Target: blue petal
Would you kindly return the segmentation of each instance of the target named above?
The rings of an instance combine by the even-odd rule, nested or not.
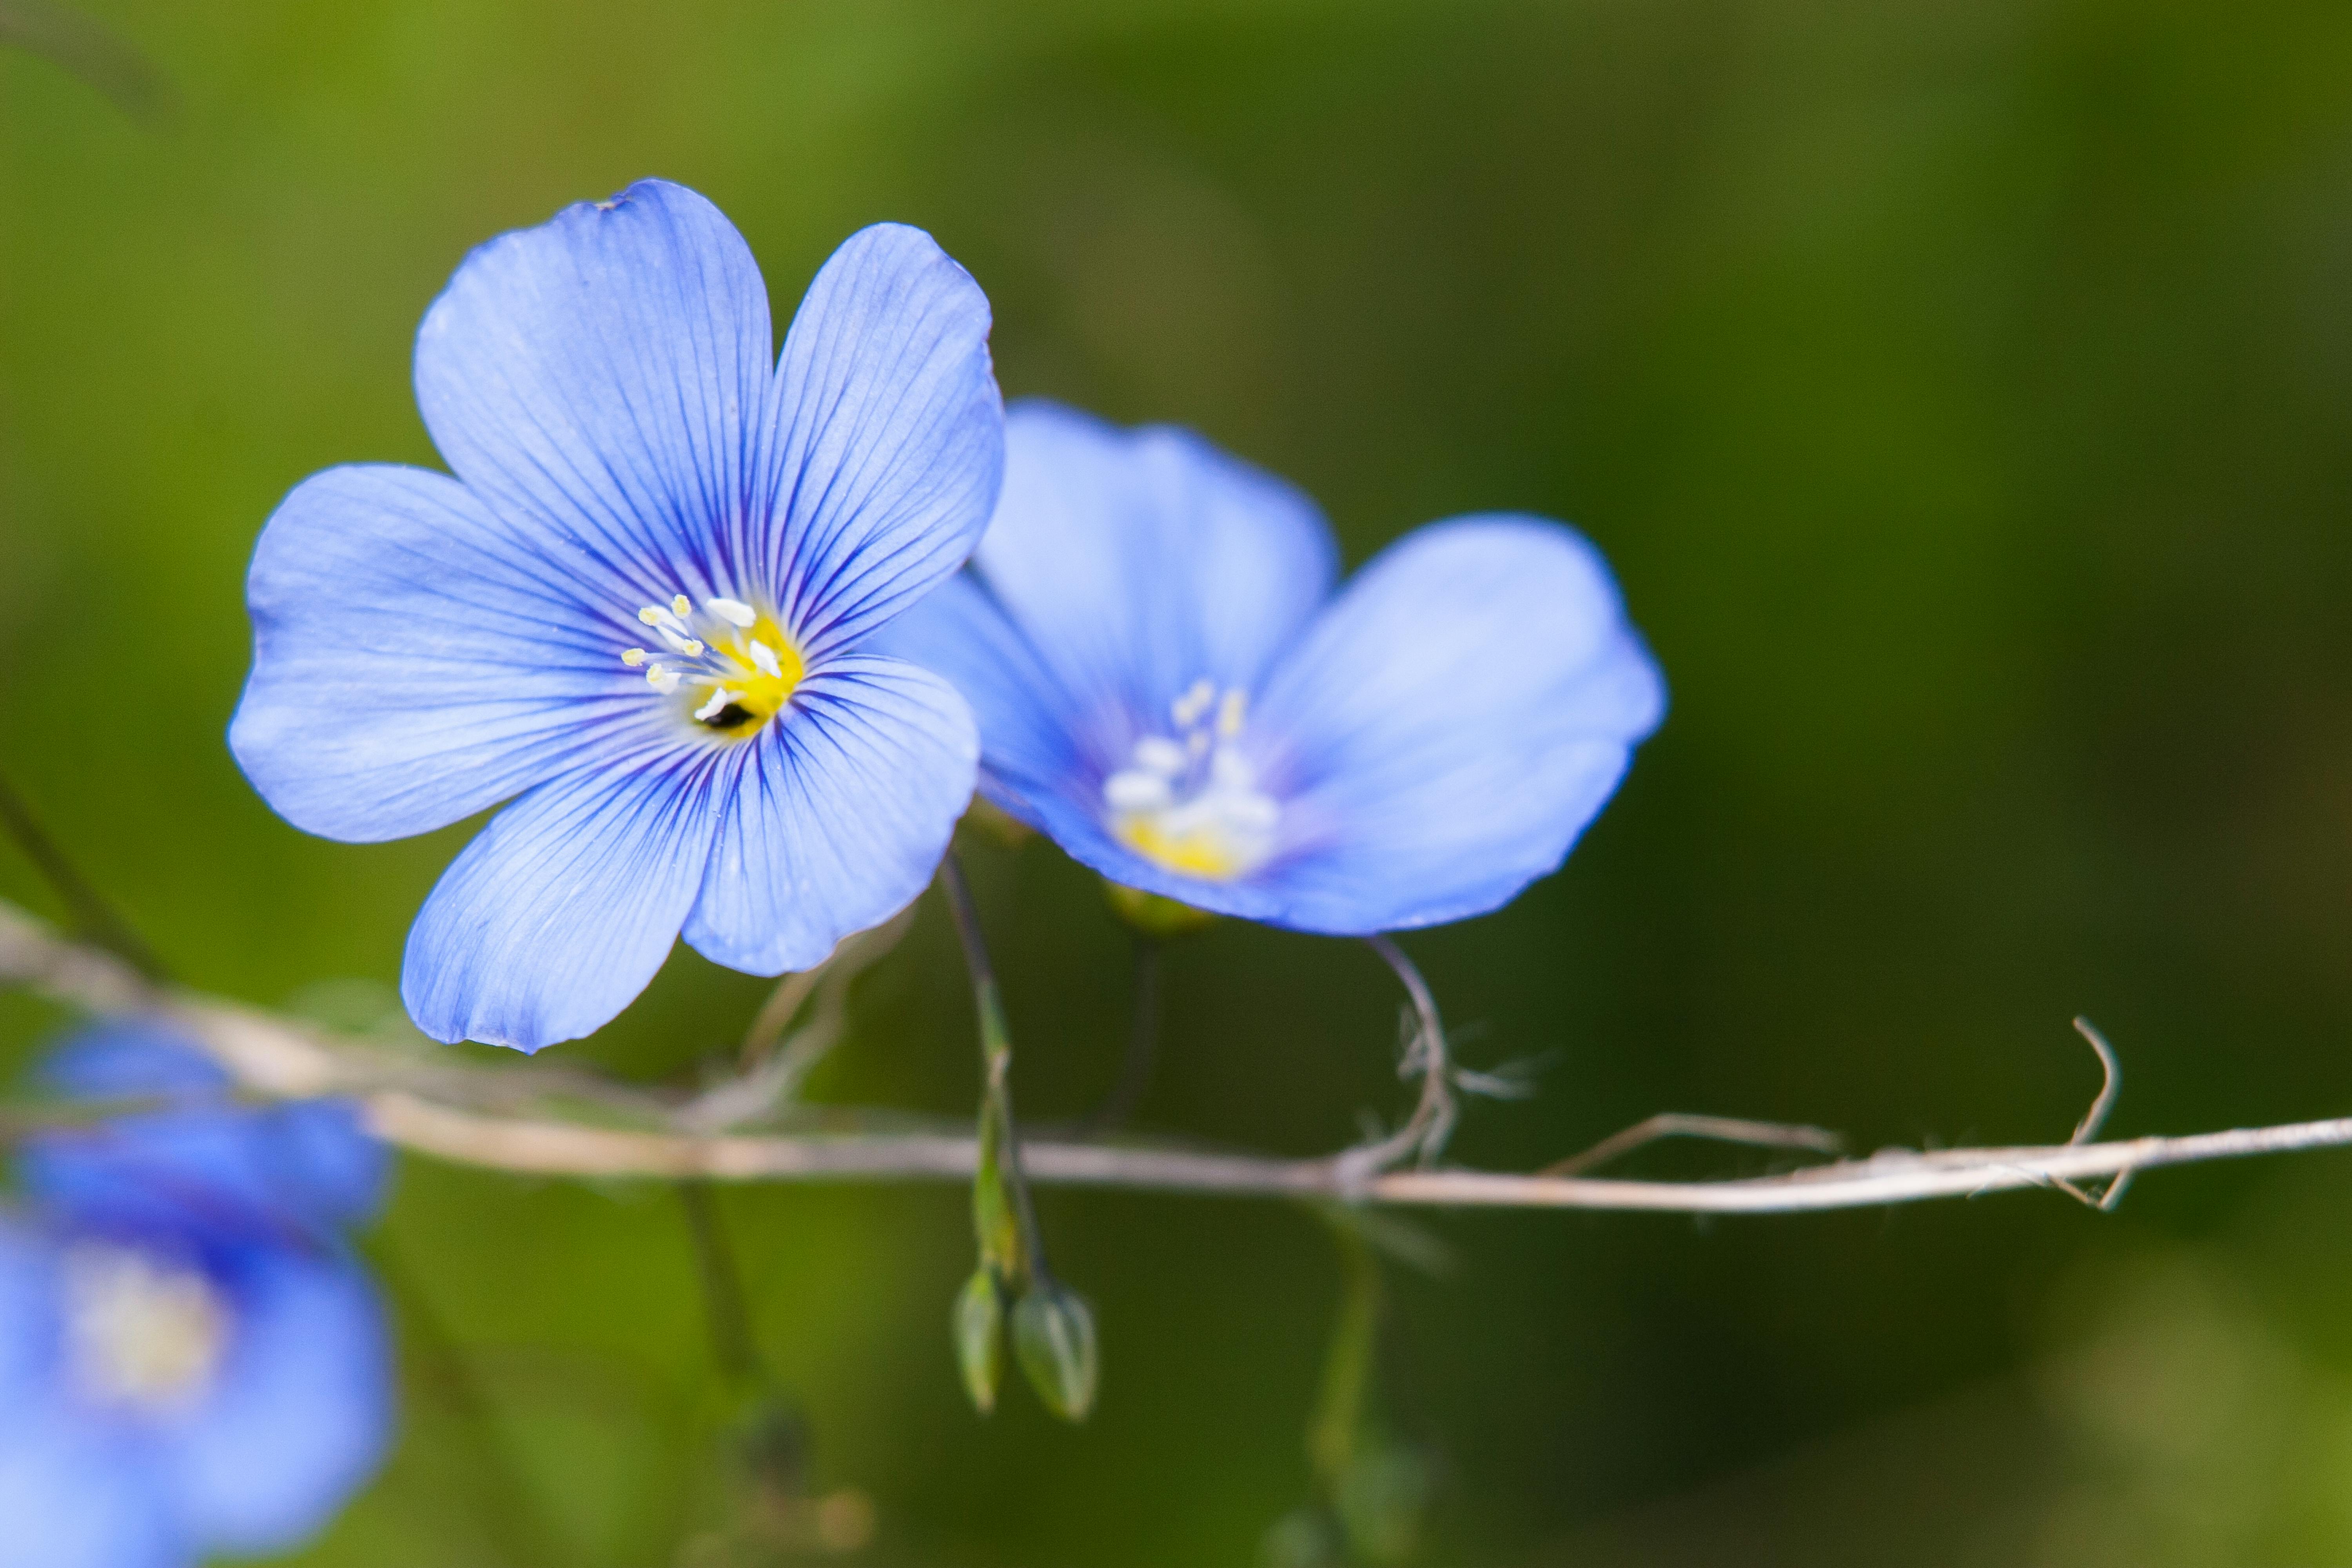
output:
[[[47,1235],[10,1219],[0,1217],[0,1431],[14,1430],[31,1419],[57,1384],[58,1290],[55,1247]]]
[[[0,1421],[0,1568],[193,1568],[198,1548],[183,1534],[141,1451],[110,1440],[105,1433],[54,1407],[11,1413]]]
[[[226,1099],[226,1077],[202,1050],[161,1024],[121,1020],[79,1031],[43,1065],[41,1079],[63,1093],[93,1098],[157,1096],[182,1103],[172,1109],[134,1112],[90,1125],[56,1130],[28,1140],[22,1157],[25,1185],[47,1206],[81,1223],[227,1232],[248,1236],[318,1237],[371,1216],[380,1200],[390,1157],[383,1145],[362,1128],[355,1108],[340,1101],[300,1101],[265,1106],[238,1105]]]
[[[1664,710],[1664,682],[1623,612],[1605,563],[1580,536],[1555,523],[1527,518],[1475,517],[1428,526],[1385,552],[1352,582],[1270,679],[1253,720],[1279,747],[1269,780],[1283,801],[1282,849],[1251,881],[1280,905],[1272,921],[1299,929],[1345,935],[1438,923],[1491,910],[1558,866],[1623,774],[1632,745],[1654,729]]]
[[[443,475],[386,465],[331,468],[299,485],[275,512],[258,542],[248,582],[256,662],[230,731],[230,745],[248,778],[276,810],[304,830],[352,842],[403,837],[460,820],[549,776],[640,714],[644,685],[618,664],[618,655],[643,629],[625,618],[641,600],[583,608],[577,573],[554,537],[495,516],[460,485]]]
[[[269,1251],[241,1258],[232,1287],[238,1310],[234,1339],[214,1394],[157,1448],[163,1479],[184,1526],[206,1550],[241,1554],[289,1551],[318,1531],[375,1471],[384,1453],[392,1425],[391,1370],[384,1326],[374,1291],[363,1273],[347,1259]]]
[[[615,1016],[656,974],[697,899],[717,821],[712,783],[722,742],[653,742],[618,763],[592,765],[538,786],[499,816],[452,864],[422,909],[407,943],[403,990],[411,1016],[424,1032],[445,1042],[468,1038],[530,1051],[590,1033]]]
[[[0,1219],[0,1568],[179,1568],[195,1554],[173,1525],[144,1449],[65,1397],[59,1377],[58,1281],[55,1244],[45,1234]]]
[[[1031,645],[972,574],[960,574],[885,628],[869,646],[875,650],[916,664],[946,679],[968,702],[982,742],[981,787],[993,802],[1041,827],[1034,800],[1060,791],[1099,787],[1073,783],[1087,772],[1070,731],[1066,704],[1055,696],[1055,679],[1045,671]]]
[[[878,923],[912,900],[927,884],[972,792],[979,744],[967,705],[947,683],[929,672],[893,659],[854,656],[837,659],[803,681],[784,716],[735,752],[740,761],[686,940],[713,961],[756,974],[811,968],[844,936]]]
[[[763,492],[773,499],[782,524],[767,537],[767,585],[779,600],[786,625],[812,667],[856,643],[962,564],[989,521],[1003,468],[1003,415],[987,346],[990,309],[976,283],[920,229],[879,224],[856,233],[835,253],[812,284],[787,334],[772,391]]]
[[[684,590],[697,598],[734,592],[733,546],[755,505],[753,432],[769,391],[772,336],[764,286],[745,242],[713,205],[681,185],[648,179],[606,202],[575,204],[542,226],[498,237],[473,251],[428,312],[418,335],[415,373],[420,410],[437,447],[461,479],[499,513],[532,520],[625,614]]]
[[[1334,544],[1319,512],[1301,492],[1183,431],[1158,426],[1128,433],[1051,403],[1027,402],[1008,415],[1005,490],[974,563],[988,589],[1033,645],[1040,667],[1054,679],[1034,699],[1054,705],[1099,772],[1124,765],[1138,727],[1166,731],[1170,703],[1200,679],[1249,691],[1328,595],[1335,568]]]

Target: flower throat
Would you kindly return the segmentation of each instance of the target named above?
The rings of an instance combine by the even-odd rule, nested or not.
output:
[[[783,708],[804,674],[804,662],[776,622],[742,601],[723,597],[706,598],[698,608],[682,593],[665,605],[648,605],[638,612],[637,619],[656,634],[666,651],[650,653],[644,647],[628,647],[621,657],[625,667],[645,669],[647,683],[663,697],[677,697],[693,723],[729,738],[747,738]]]

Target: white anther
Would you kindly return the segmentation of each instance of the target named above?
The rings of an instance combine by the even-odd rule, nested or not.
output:
[[[1171,705],[1176,729],[1187,730],[1204,714],[1215,699],[1214,686],[1207,678],[1201,678]]]
[[[749,628],[757,621],[757,613],[749,605],[740,601],[723,597],[714,597],[704,600],[705,607],[722,619],[740,628]]]
[[[672,695],[679,689],[683,679],[679,672],[657,664],[648,668],[646,678],[649,685],[657,692],[665,696]]]
[[[621,657],[624,665],[631,668],[637,668],[645,666],[647,657],[646,650],[640,647],[632,647],[624,651]]]
[[[740,699],[741,694],[722,688],[714,690],[708,701],[695,711],[693,716],[697,721],[707,721],[715,718],[728,707]]]
[[[656,605],[645,607],[638,612],[637,619],[646,626],[683,635],[688,631],[685,623],[668,608]]]
[[[656,625],[654,628],[664,642],[672,651],[688,658],[698,658],[705,650],[705,645],[698,639],[689,637],[666,625]]]
[[[1139,768],[1162,775],[1172,776],[1183,771],[1188,761],[1182,746],[1163,737],[1149,735],[1136,741],[1132,759]]]
[[[772,679],[781,679],[782,674],[780,662],[775,652],[766,642],[752,638],[748,645],[748,650],[752,662],[761,673]]]
[[[1167,807],[1173,798],[1169,780],[1160,773],[1139,770],[1122,770],[1105,778],[1102,790],[1105,803],[1118,812],[1153,811]]]
[[[1220,738],[1231,740],[1241,732],[1246,714],[1247,696],[1242,689],[1233,689],[1225,691],[1219,707],[1216,728]]]
[[[682,620],[692,614],[692,604],[687,595],[680,594],[674,596],[669,606],[672,613]]]

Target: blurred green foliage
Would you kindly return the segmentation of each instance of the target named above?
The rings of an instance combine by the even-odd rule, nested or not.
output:
[[[1507,507],[1569,517],[1607,550],[1674,685],[1675,711],[1570,867],[1497,917],[1411,939],[1476,1064],[1548,1055],[1540,1099],[1475,1111],[1454,1149],[1480,1163],[1536,1164],[1663,1108],[1822,1122],[1874,1144],[2063,1138],[2098,1083],[2068,1016],[2097,1019],[2126,1062],[2117,1133],[2319,1116],[2352,1096],[2352,9],[2303,0],[1254,0],[1254,4],[482,0],[92,0],[88,11],[152,62],[175,110],[144,124],[48,58],[0,51],[0,765],[183,976],[268,1005],[329,978],[390,983],[411,913],[465,833],[364,848],[305,839],[243,787],[221,741],[247,661],[240,577],[255,531],[296,479],[346,459],[432,460],[406,380],[415,321],[469,245],[655,172],[703,189],[747,232],[783,311],[835,242],[885,216],[928,226],[991,292],[1005,388],[1196,426],[1321,497],[1355,559],[1430,517]],[[1451,1272],[1393,1271],[1381,1338],[1384,1430],[1432,1461],[1427,1563],[2300,1563],[2352,1557],[2352,1159],[2155,1175],[2108,1217],[2051,1196],[1744,1223],[1508,1215],[1444,1220]],[[945,1320],[971,1258],[965,1194],[929,1188],[723,1192],[762,1353],[807,1420],[811,1512],[778,1511],[768,1537],[903,1564],[1242,1564],[1315,1488],[1306,1443],[1342,1267],[1315,1218],[1276,1205],[1045,1194],[1057,1270],[1096,1303],[1105,1379],[1094,1419],[1070,1430],[1013,1395],[984,1424],[964,1405]],[[375,1247],[402,1295],[407,1438],[382,1483],[301,1561],[314,1565],[716,1563],[760,1470],[709,1346],[676,1193],[514,1181],[411,1161]],[[1390,981],[1362,949],[1224,924],[1173,948],[1150,1124],[1301,1152],[1353,1137],[1360,1106],[1398,1110]],[[1111,1083],[1124,1020],[1127,941],[1091,883],[1038,842],[975,858],[1016,1031],[1024,1112],[1071,1114]],[[950,933],[935,909],[857,991],[854,1033],[817,1094],[968,1114],[975,1054]],[[762,988],[681,953],[644,1002],[575,1056],[645,1078],[687,1078],[748,1023]],[[1752,1156],[1685,1148],[1644,1157],[1656,1171],[1756,1169]],[[16,1060],[54,1020],[0,998]],[[21,862],[0,855],[0,894],[50,907]]]

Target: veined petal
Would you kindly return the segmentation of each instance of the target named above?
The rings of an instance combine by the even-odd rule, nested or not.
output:
[[[467,1038],[529,1050],[589,1034],[616,1015],[648,984],[667,954],[701,885],[718,816],[713,794],[715,747],[669,741],[613,763],[598,763],[538,786],[501,813],[455,860],[421,910],[407,943],[402,992],[413,1019],[426,1035],[450,1043]]]
[[[867,646],[872,651],[906,660],[944,678],[968,702],[982,744],[981,788],[992,800],[1028,820],[1033,815],[1023,803],[1032,796],[1074,787],[1071,781],[1086,771],[1069,726],[1071,705],[1019,627],[1006,616],[973,573],[959,574],[880,631]]]
[[[771,974],[812,967],[843,937],[878,923],[911,901],[926,886],[971,794],[979,744],[965,701],[940,677],[895,659],[854,655],[835,660],[804,680],[781,721],[743,748],[686,939],[711,960],[751,973]]]
[[[248,581],[256,660],[230,731],[230,745],[246,774],[275,809],[303,830],[351,842],[404,837],[462,819],[556,773],[642,714],[641,686],[616,661],[626,636],[583,607],[551,543],[498,518],[452,479],[395,465],[331,468],[303,482],[280,504],[259,539]]]
[[[1299,490],[1179,429],[1154,426],[1129,433],[1050,402],[1021,402],[1008,414],[1005,489],[974,564],[997,601],[1024,634],[1069,706],[1064,721],[1097,751],[1097,767],[1121,766],[1136,724],[1164,730],[1171,702],[1200,679],[1249,693],[1328,595],[1335,568],[1335,546],[1319,511]]]
[[[1283,798],[1282,848],[1252,881],[1280,902],[1278,924],[1348,935],[1437,923],[1493,910],[1559,864],[1621,778],[1632,748],[1663,715],[1664,682],[1624,615],[1604,562],[1572,531],[1541,520],[1500,516],[1465,518],[1419,530],[1372,562],[1318,619],[1269,681],[1255,718],[1281,748],[1274,784]]]
[[[392,1426],[391,1367],[383,1321],[373,1288],[357,1265],[339,1256],[259,1248],[237,1259],[231,1284],[238,1312],[229,1351],[212,1395],[155,1450],[157,1464],[184,1529],[206,1551],[245,1555],[290,1551],[322,1527],[381,1463]]]
[[[989,306],[970,276],[919,229],[885,223],[862,230],[839,247],[813,281],[786,337],[772,389],[762,488],[776,513],[765,541],[770,586],[811,666],[851,646],[961,565],[987,524],[1003,463],[1002,406],[988,353]]]
[[[526,516],[562,541],[580,571],[630,610],[684,591],[698,598],[733,590],[730,547],[752,503],[752,434],[768,392],[772,337],[764,286],[746,244],[717,207],[685,186],[646,179],[607,201],[572,205],[542,226],[501,236],[473,251],[426,315],[416,342],[415,381],[421,413],[436,446],[459,478],[499,511]]]

